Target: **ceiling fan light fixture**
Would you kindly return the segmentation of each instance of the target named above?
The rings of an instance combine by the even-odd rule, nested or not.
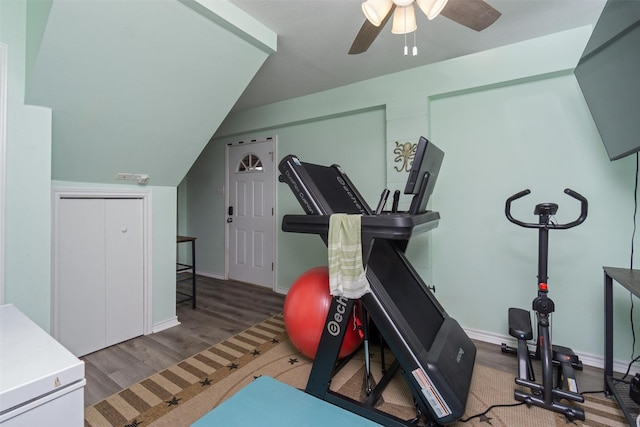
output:
[[[443,9],[446,5],[449,0],[416,0],[417,4],[427,17],[430,21],[431,20],[438,16]]]
[[[361,6],[364,14],[368,21],[375,26],[378,27],[389,12],[393,4],[392,0],[366,0]]]
[[[396,6],[402,7],[410,5],[414,0],[392,0],[395,5],[396,3]]]
[[[417,28],[415,15],[415,11],[412,4],[403,7],[397,6],[394,12],[392,30],[390,31],[394,34],[405,34],[410,33],[416,30]]]

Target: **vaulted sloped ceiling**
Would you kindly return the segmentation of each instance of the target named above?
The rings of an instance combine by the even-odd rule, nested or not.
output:
[[[57,180],[98,183],[115,183],[115,173],[122,172],[149,174],[149,185],[177,186],[243,91],[266,59],[276,49],[276,35],[249,16],[224,0],[145,0],[129,1],[107,0],[52,0],[44,31],[36,31],[40,47],[31,59],[31,69],[27,79],[26,103],[50,107],[53,113],[52,146],[52,179]]]

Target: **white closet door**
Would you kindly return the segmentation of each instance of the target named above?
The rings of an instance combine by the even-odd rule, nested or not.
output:
[[[143,334],[143,238],[142,199],[113,199],[106,201],[105,210],[106,258],[106,345],[109,346]]]
[[[56,298],[58,306],[58,315],[59,341],[75,355],[83,355],[105,347],[106,308],[104,302],[105,276],[105,266],[104,199],[62,199],[59,206],[57,250],[58,260],[58,294]]]
[[[78,357],[143,334],[143,280],[143,201],[139,199],[61,199],[59,203],[57,249],[58,294],[55,298],[57,304],[58,340]]]

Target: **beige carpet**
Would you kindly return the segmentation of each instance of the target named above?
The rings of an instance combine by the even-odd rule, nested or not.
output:
[[[304,390],[312,363],[292,346],[285,332],[282,316],[276,316],[163,371],[158,373],[90,407],[85,409],[85,427],[173,427],[188,426],[257,377],[267,375]],[[567,426],[567,422],[564,417],[536,407],[519,406],[494,408],[484,416],[472,418],[466,424],[461,421],[483,412],[492,405],[517,403],[513,400],[514,375],[476,364],[465,416],[453,426],[534,427]],[[573,422],[576,426],[611,427],[626,426],[625,420],[614,402],[600,395],[586,395],[584,406],[588,420]],[[377,408],[405,419],[415,417],[411,395],[402,378],[398,374],[386,389]],[[360,400],[365,359],[358,353],[332,380],[331,389]],[[380,362],[375,350],[371,364],[375,382],[379,380]]]

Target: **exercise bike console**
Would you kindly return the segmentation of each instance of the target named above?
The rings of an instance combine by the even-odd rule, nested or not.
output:
[[[518,376],[515,381],[519,385],[527,387],[532,391],[528,393],[515,389],[514,396],[516,400],[564,414],[570,420],[584,420],[584,409],[559,401],[563,399],[583,403],[583,398],[578,392],[573,369],[582,370],[582,363],[570,348],[550,344],[550,315],[555,309],[554,302],[548,296],[547,272],[548,262],[548,232],[552,229],[568,229],[578,226],[586,220],[588,209],[588,202],[582,195],[568,188],[563,192],[582,203],[580,213],[576,220],[563,224],[553,222],[552,217],[558,212],[558,205],[554,203],[541,203],[535,206],[534,213],[539,219],[537,223],[530,223],[514,218],[511,213],[511,203],[531,193],[526,189],[509,197],[505,204],[505,215],[509,221],[521,227],[539,229],[538,280],[538,292],[531,305],[537,319],[537,339],[534,352],[529,351],[527,341],[533,338],[530,311],[518,308],[510,308],[508,313],[509,333],[519,341],[516,349],[502,343],[502,352],[516,354],[518,358]],[[533,359],[541,360],[543,380],[542,384],[536,383],[531,360]],[[557,366],[557,377],[554,385],[553,373],[554,365]]]

